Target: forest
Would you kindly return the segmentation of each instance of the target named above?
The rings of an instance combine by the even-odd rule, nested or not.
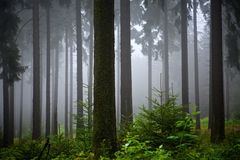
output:
[[[0,159],[5,160],[155,160],[240,160],[240,0],[234,0],[0,0]]]

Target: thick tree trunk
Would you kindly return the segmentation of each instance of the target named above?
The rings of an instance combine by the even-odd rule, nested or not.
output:
[[[130,1],[128,0],[121,0],[120,3],[120,14],[121,34],[121,124],[123,127],[127,125],[133,121],[132,104],[132,83],[131,62],[131,43],[130,20]]]
[[[94,96],[93,129],[93,151],[95,155],[95,159],[98,159],[104,150],[112,156],[116,150],[116,126],[115,103],[114,64],[114,0],[104,1],[106,0],[94,0],[94,27],[95,31],[94,38],[95,43],[94,44]]]
[[[54,94],[53,112],[53,135],[57,135],[58,131],[58,83],[59,67],[59,42],[57,42],[56,50],[55,55],[55,77],[54,75],[55,79]]]
[[[185,112],[189,112],[189,103],[188,86],[188,53],[187,36],[187,4],[186,0],[181,0],[181,42],[182,60],[182,101],[183,109]]]
[[[195,83],[195,99],[196,111],[198,112],[200,111],[199,94],[199,79],[198,62],[198,41],[197,24],[197,4],[196,0],[194,0],[193,3],[193,15],[194,31],[194,63],[195,67],[194,65],[195,73],[194,71]],[[200,115],[199,113],[196,117],[196,129],[200,129]]]
[[[79,137],[80,135],[79,129],[83,128],[84,127],[83,118],[83,107],[81,103],[82,103],[83,99],[83,81],[82,74],[83,70],[82,65],[82,34],[81,9],[81,1],[77,0],[76,1],[76,21],[77,39],[77,123],[76,127],[77,131],[77,135],[75,136]]]
[[[51,34],[50,29],[50,10],[49,6],[47,6],[46,11],[46,16],[47,32],[47,40],[46,61],[47,61],[46,66],[46,129],[45,127],[46,131],[45,137],[46,136],[47,138],[50,134],[50,86],[51,88],[50,83],[50,63],[51,59],[50,50],[50,32]]]
[[[33,43],[33,113],[32,117],[33,121],[32,135],[32,139],[36,139],[40,138],[41,134],[41,116],[40,97],[40,58],[39,39],[39,0],[33,0]]]
[[[211,53],[211,58],[212,72],[211,70],[212,78],[212,110],[212,115],[211,136],[211,141],[212,143],[216,143],[221,142],[225,137],[224,126],[224,99],[223,78],[223,66],[222,45],[222,5],[221,0],[211,0]]]
[[[163,64],[164,72],[163,70],[164,76],[163,74],[164,78],[164,86],[165,98],[165,102],[168,101],[169,97],[169,63],[168,42],[168,1],[166,0],[164,0],[164,49],[163,60]]]
[[[68,29],[66,26],[65,37],[65,46],[66,44],[65,49],[66,49],[65,52],[65,137],[68,138],[68,46],[69,48],[68,43]]]

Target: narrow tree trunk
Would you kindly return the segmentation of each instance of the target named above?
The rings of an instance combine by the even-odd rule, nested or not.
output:
[[[197,24],[197,4],[196,0],[193,0],[193,15],[194,31],[194,66],[195,64],[194,68],[195,70],[194,74],[195,80],[195,99],[196,111],[198,112],[200,111],[199,94],[199,79],[198,62],[198,41]],[[196,129],[200,129],[200,115],[199,113],[196,117]]]
[[[121,0],[120,3],[120,14],[121,34],[121,125],[124,127],[133,121],[132,112],[132,83],[131,62],[131,44],[130,19],[130,1],[128,0]]]
[[[56,52],[52,52],[51,56],[52,58],[52,63],[51,65],[52,71],[51,75],[52,74],[51,78],[52,78],[51,88],[52,90],[51,89],[52,94],[51,101],[51,110],[52,108],[51,117],[52,115],[51,120],[52,118],[51,125],[52,123],[51,127],[51,131],[53,135],[54,133],[54,129],[55,131],[54,126],[54,108],[55,104],[54,106],[55,99],[54,101],[55,95],[54,96],[55,92],[55,72],[56,74],[55,69],[55,67],[56,63],[55,65],[56,61],[55,63]]]
[[[69,125],[70,134],[70,138],[73,138],[73,50],[72,45],[73,45],[71,42],[70,47],[70,76],[69,74],[70,78],[70,83],[69,81],[70,86],[69,86],[70,88],[69,93],[70,91],[69,96],[69,113],[70,111],[69,119],[70,127]]]
[[[116,126],[115,103],[115,96],[114,63],[114,0],[104,1],[106,0],[96,0],[94,3],[94,30],[95,28],[94,37],[94,86],[94,96],[93,129],[93,150],[95,159],[98,159],[103,152],[109,153],[111,158],[113,158],[113,155],[116,150]]]
[[[221,0],[212,0],[211,3],[211,54],[211,58],[212,72],[211,70],[212,78],[212,115],[211,136],[211,142],[216,143],[221,142],[225,138],[224,125],[224,100],[223,79],[223,66],[222,45],[222,5]]]
[[[168,1],[166,0],[164,0],[164,49],[163,60],[164,76],[163,74],[164,78],[164,87],[165,97],[165,101],[168,101],[169,97],[169,63],[168,46]]]
[[[14,144],[14,133],[15,129],[14,124],[14,81],[9,87],[9,139],[10,145]]]
[[[10,139],[9,126],[10,128],[9,123],[10,110],[9,105],[9,85],[8,81],[6,77],[3,77],[3,106],[4,104],[3,111],[4,121],[3,138],[3,146],[6,147],[10,145],[11,144]]]
[[[229,120],[230,118],[230,96],[229,93],[230,95],[229,87],[230,87],[229,83],[230,79],[230,74],[229,76],[230,72],[229,74],[230,71],[230,68],[228,67],[226,67],[225,73],[226,77],[226,81],[225,86],[226,84],[225,88],[226,92],[225,96],[226,106],[226,119]]]
[[[50,29],[50,10],[49,6],[47,6],[46,11],[46,16],[47,32],[47,40],[46,44],[47,42],[46,59],[47,62],[46,67],[46,132],[45,136],[48,137],[50,133],[50,86],[51,88],[50,83],[50,63],[51,59],[50,50],[50,32],[51,34]]]
[[[68,30],[66,26],[65,37],[65,46],[66,44],[65,49],[66,49],[65,54],[65,137],[68,138]]]
[[[181,0],[181,42],[182,60],[182,101],[183,109],[185,112],[189,112],[189,103],[188,86],[188,53],[187,36],[187,4],[186,0]]]
[[[57,135],[58,131],[58,82],[59,66],[59,42],[57,42],[56,50],[55,55],[55,81],[54,85],[55,83],[54,90],[54,96],[53,111],[53,135]]]
[[[32,139],[36,139],[40,138],[41,134],[41,116],[40,97],[40,58],[39,39],[39,0],[34,0],[33,3],[33,116],[32,114],[33,124]]]
[[[19,140],[22,140],[22,130],[23,126],[22,128],[23,124],[23,101],[24,87],[24,76],[22,73],[22,77],[20,87],[20,109],[19,124]]]
[[[116,108],[117,108],[116,112],[117,116],[116,114],[117,119],[116,119],[118,126],[120,123],[121,115],[120,111],[121,113],[120,109],[121,111],[121,98],[120,94],[121,82],[120,75],[121,75],[120,71],[121,72],[120,64],[121,60],[120,45],[120,24],[118,24],[117,31],[117,82],[116,80],[117,84],[117,88],[116,101],[116,106],[117,104]]]
[[[77,135],[75,136],[79,137],[80,135],[79,129],[83,128],[84,127],[83,118],[83,107],[81,103],[82,103],[83,99],[83,83],[82,74],[83,70],[82,65],[82,30],[81,13],[81,1],[77,0],[76,1],[76,21],[77,39],[77,123],[76,127],[77,131]]]
[[[149,43],[148,46],[148,105],[149,109],[152,109],[152,40],[149,40],[152,38],[149,38],[148,43]]]
[[[88,86],[88,126],[90,131],[92,128],[92,106],[93,108],[92,99],[92,94],[93,94],[92,90],[93,78],[92,80],[93,74],[93,12],[91,13],[92,17],[90,19],[90,34],[89,55],[89,65]],[[93,5],[90,6],[92,6],[91,10],[93,11]],[[93,3],[93,0],[90,1]]]

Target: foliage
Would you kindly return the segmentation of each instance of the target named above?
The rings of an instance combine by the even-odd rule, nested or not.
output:
[[[132,131],[129,133],[132,135],[139,135],[139,140],[144,141],[149,141],[149,144],[153,147],[157,147],[161,145],[167,148],[170,148],[182,145],[190,145],[195,143],[197,137],[194,135],[192,133],[193,122],[191,117],[186,113],[182,111],[182,108],[175,103],[175,99],[174,97],[164,104],[161,104],[154,99],[153,104],[154,105],[152,110],[148,110],[142,107],[142,112],[137,117],[134,123]]]

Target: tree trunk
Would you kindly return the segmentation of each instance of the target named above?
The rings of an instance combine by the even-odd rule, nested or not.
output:
[[[53,111],[53,135],[57,135],[58,131],[58,82],[59,66],[59,42],[57,42],[56,50],[55,55],[55,81],[54,85],[55,83],[54,90],[54,96]]]
[[[73,50],[72,45],[74,44],[70,43],[70,73],[69,77],[70,75],[70,80],[69,85],[70,83],[69,98],[69,113],[70,111],[69,120],[70,125],[69,127],[70,133],[70,137],[73,138]]]
[[[211,54],[211,58],[212,72],[211,70],[212,78],[212,115],[211,136],[211,141],[212,143],[216,143],[221,142],[225,138],[224,125],[224,99],[223,78],[223,66],[222,45],[222,8],[221,10],[222,5],[221,0],[212,0],[211,3]]]
[[[3,77],[3,106],[4,104],[3,111],[4,120],[3,139],[3,146],[6,147],[10,145],[11,143],[10,139],[10,135],[9,131],[10,133],[9,118],[10,114],[9,101],[9,83],[6,77]]]
[[[92,90],[93,78],[92,80],[93,74],[93,34],[94,30],[93,25],[93,4],[91,6],[91,11],[92,15],[90,19],[90,34],[89,55],[89,65],[88,86],[88,124],[89,130],[92,130],[92,106],[93,108],[92,99],[92,94],[93,94]],[[93,2],[93,0],[91,0],[92,4]]]
[[[21,85],[20,88],[20,93],[21,91],[20,96],[20,109],[19,124],[19,140],[22,140],[22,130],[23,126],[22,128],[23,124],[23,100],[24,96],[23,98],[24,90],[24,75],[22,74],[21,84],[19,85]]]
[[[94,37],[94,74],[94,96],[93,129],[93,149],[95,160],[99,158],[103,151],[110,154],[110,157],[113,157],[113,155],[116,150],[116,126],[115,103],[115,97],[114,64],[114,0],[104,1],[106,0],[95,0],[94,3],[94,30],[95,28]]]
[[[199,78],[198,61],[198,41],[197,24],[197,4],[196,0],[193,0],[193,15],[194,31],[194,66],[195,64],[194,68],[195,70],[194,74],[195,80],[195,99],[196,111],[198,112],[200,111],[199,96]],[[200,115],[199,113],[196,117],[196,129],[200,129]]]
[[[169,97],[169,63],[168,46],[168,1],[166,0],[164,0],[164,49],[163,60],[163,64],[164,72],[163,70],[164,76],[163,74],[164,78],[164,86],[165,98],[165,102],[168,101]]]
[[[33,0],[33,43],[33,113],[32,117],[33,121],[32,139],[36,139],[40,138],[41,134],[41,116],[40,97],[40,58],[39,39],[39,0]]]
[[[121,97],[120,94],[121,82],[121,78],[120,80],[121,74],[121,67],[120,65],[121,59],[120,55],[121,57],[120,48],[120,25],[118,22],[117,33],[117,60],[116,58],[117,62],[117,78],[116,83],[117,81],[117,86],[116,90],[117,88],[116,101],[116,108],[117,108],[116,112],[117,116],[116,114],[117,119],[116,120],[118,125],[120,124],[121,116],[120,109],[121,111],[121,99],[120,101]]]
[[[182,101],[183,109],[185,112],[189,112],[189,103],[188,86],[188,52],[187,35],[187,4],[186,0],[181,0],[181,42],[182,60]]]
[[[131,63],[131,44],[130,39],[131,41],[130,22],[130,1],[128,0],[121,0],[120,3],[120,14],[121,34],[121,125],[124,127],[133,121],[132,104],[132,82]]]
[[[65,49],[66,49],[65,54],[65,137],[68,138],[68,29],[66,26],[65,37],[65,46],[66,44]]]
[[[82,34],[81,9],[81,1],[77,0],[76,1],[76,21],[77,39],[77,126],[76,124],[77,133],[76,137],[78,138],[80,135],[79,129],[83,128],[84,127],[83,118],[83,107],[81,103],[82,103],[83,99],[83,83],[82,74],[83,70],[82,65]]]
[[[148,46],[148,105],[149,109],[152,109],[152,42],[151,38],[149,38],[148,43],[149,43]],[[151,35],[151,32],[150,33]]]
[[[226,92],[225,96],[226,106],[226,119],[229,120],[230,118],[230,92],[229,87],[230,87],[229,83],[230,79],[230,68],[228,67],[226,67],[225,74],[226,78],[225,87]]]
[[[9,90],[9,141],[11,145],[14,144],[14,133],[15,129],[14,124],[14,81],[11,85],[10,83]]]
[[[45,135],[47,138],[50,134],[50,86],[51,88],[50,83],[50,63],[51,59],[50,50],[50,32],[51,34],[50,29],[50,10],[49,6],[47,6],[46,11],[46,16],[47,32],[47,40],[46,44],[47,42],[46,59],[47,62],[46,67],[46,135]]]

